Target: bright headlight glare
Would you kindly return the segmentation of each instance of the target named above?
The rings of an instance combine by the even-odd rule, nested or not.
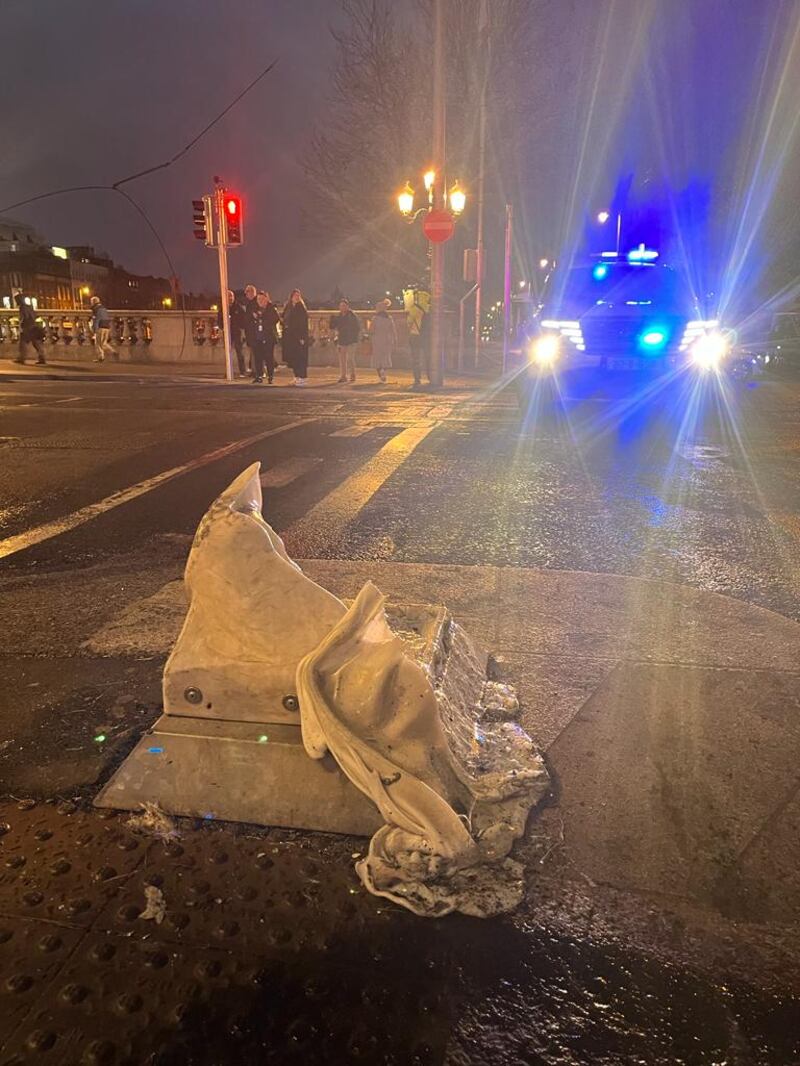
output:
[[[559,355],[560,347],[560,339],[558,335],[554,334],[544,334],[537,339],[533,344],[531,350],[532,359],[540,366],[549,366],[553,364]]]
[[[717,369],[728,351],[729,343],[725,336],[718,332],[711,332],[705,334],[696,340],[690,349],[693,363],[702,369],[709,370]]]

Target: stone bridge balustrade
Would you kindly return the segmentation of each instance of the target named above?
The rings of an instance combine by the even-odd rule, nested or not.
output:
[[[137,363],[202,363],[224,367],[222,331],[215,311],[198,311],[160,310],[156,311],[110,310],[112,320],[111,343],[118,351],[122,361]],[[89,327],[91,316],[89,309],[71,311],[37,309],[37,317],[46,330],[45,348],[51,360],[86,360],[92,357],[93,342]],[[314,341],[310,349],[310,364],[315,365],[336,365],[337,356],[330,327],[330,318],[338,312],[334,308],[309,311],[309,329]],[[0,358],[10,359],[16,357],[19,332],[19,317],[17,311],[0,308]],[[397,329],[398,345],[394,361],[396,366],[408,366],[409,359],[406,317],[402,310],[390,311]],[[356,311],[365,337],[373,311]],[[363,339],[358,360],[365,366],[369,357],[369,344]]]

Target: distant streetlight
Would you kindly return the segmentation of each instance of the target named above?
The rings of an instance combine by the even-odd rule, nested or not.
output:
[[[549,261],[546,257],[539,260],[539,266],[542,270],[546,269],[549,265]]]
[[[164,309],[168,309],[172,307],[173,302],[171,297],[163,297],[162,300],[162,306]]]
[[[610,213],[604,210],[598,213],[597,220],[600,224],[605,224],[610,217]]]
[[[523,290],[526,284],[525,280],[521,280],[519,283],[519,288]]]
[[[89,287],[84,285],[79,288],[80,306],[81,310],[83,310],[83,298],[91,295],[91,291]]]

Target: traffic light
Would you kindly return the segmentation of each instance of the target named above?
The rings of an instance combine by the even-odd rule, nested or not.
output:
[[[208,246],[213,246],[212,200],[210,196],[205,196],[201,199],[193,200],[193,230],[195,238],[203,241]]]
[[[227,245],[243,245],[243,218],[241,198],[237,195],[225,192],[223,203],[227,233]]]

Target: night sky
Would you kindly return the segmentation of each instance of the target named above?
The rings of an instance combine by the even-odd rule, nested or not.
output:
[[[168,246],[184,288],[215,288],[215,256],[191,236],[191,199],[210,189],[216,172],[245,196],[246,246],[231,253],[231,279],[237,286],[252,280],[282,296],[296,283],[316,298],[360,284],[299,218],[308,193],[300,163],[315,128],[324,123],[336,48],[329,29],[342,15],[334,0],[3,0],[3,150],[0,162],[0,206],[64,185],[111,181],[164,160],[185,144],[275,57],[279,65],[192,152],[171,168],[126,187],[145,207]],[[541,44],[525,88],[539,109],[520,133],[520,157],[515,182],[519,272],[542,255],[561,253],[592,212],[609,204],[619,181],[634,173],[640,191],[695,186],[698,200],[687,208],[698,224],[680,233],[694,262],[710,254],[734,304],[765,298],[764,287],[792,286],[800,250],[800,154],[797,149],[800,84],[800,0],[536,0],[530,8],[541,29]],[[87,193],[48,201],[12,212],[58,244],[91,243],[133,271],[161,274],[169,272],[157,245],[128,204],[111,193]],[[502,249],[499,209],[488,257],[497,287]],[[414,0],[397,0],[398,11],[420,10]],[[468,206],[463,226],[475,225]]]
[[[210,191],[215,173],[244,194],[246,213],[245,246],[229,255],[231,280],[240,285],[251,279],[280,293],[295,284],[331,291],[314,272],[317,255],[313,235],[300,236],[299,214],[303,196],[300,157],[323,108],[334,50],[329,28],[339,9],[331,0],[82,0],[4,0],[2,5],[4,42],[0,81],[3,85],[3,150],[0,159],[0,206],[62,186],[112,182],[175,154],[275,57],[279,65],[184,158],[170,169],[126,186],[149,214],[169,250],[184,287],[214,289],[217,257],[191,236],[191,199]],[[80,193],[17,209],[12,215],[36,226],[53,244],[93,244],[132,271],[165,275],[169,271],[155,242],[131,207],[114,193]]]

